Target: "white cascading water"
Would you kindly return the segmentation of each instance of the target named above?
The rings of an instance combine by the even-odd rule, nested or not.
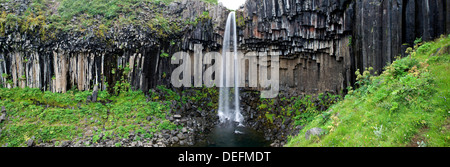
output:
[[[219,102],[219,109],[218,113],[221,124],[228,121],[233,121],[239,123],[240,126],[244,120],[239,108],[239,68],[240,64],[238,59],[237,50],[237,40],[236,27],[235,12],[230,12],[227,19],[223,42],[222,59],[221,77],[220,82],[221,82]],[[230,95],[231,89],[232,81],[234,81],[234,96]],[[231,58],[231,55],[226,53],[231,53],[235,56]],[[234,71],[234,77],[232,76]]]

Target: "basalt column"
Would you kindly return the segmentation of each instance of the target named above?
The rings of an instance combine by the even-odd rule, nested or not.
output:
[[[340,1],[332,0],[328,1],[310,0],[299,1],[285,0],[248,0],[238,15],[238,23],[241,34],[240,48],[245,52],[253,51],[262,52],[276,52],[280,54],[280,90],[292,93],[318,93],[327,91],[337,93],[348,85],[350,85],[352,70],[351,69],[352,64],[350,52],[352,33],[353,4],[349,1]]]

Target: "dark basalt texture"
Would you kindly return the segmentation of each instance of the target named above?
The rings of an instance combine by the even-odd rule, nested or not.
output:
[[[238,19],[245,20],[241,25],[242,36],[240,44],[241,48],[247,51],[261,51],[276,52],[280,54],[280,88],[289,92],[316,93],[327,91],[337,93],[350,85],[351,75],[350,65],[351,67],[350,41],[352,26],[352,20],[354,12],[352,1],[322,0],[306,0],[302,1],[284,0],[249,0],[242,9]]]
[[[73,88],[80,90],[91,90],[98,83],[100,90],[111,89],[122,78],[125,66],[130,67],[130,72],[125,78],[130,82],[133,89],[146,92],[157,85],[170,85],[170,74],[177,65],[170,65],[170,56],[160,56],[163,52],[169,55],[179,51],[185,51],[192,53],[196,43],[202,44],[206,51],[216,51],[220,48],[222,28],[229,12],[224,7],[199,1],[188,1],[184,0],[167,5],[161,4],[157,7],[163,9],[163,17],[171,22],[194,21],[206,11],[210,14],[209,18],[199,21],[195,24],[186,24],[180,23],[182,32],[171,34],[165,37],[161,37],[156,32],[145,27],[130,24],[120,28],[114,27],[106,30],[104,37],[95,36],[95,27],[89,29],[84,33],[73,31],[58,33],[52,40],[42,41],[36,34],[21,33],[17,25],[14,31],[7,31],[4,37],[0,37],[0,73],[8,75],[7,77],[0,76],[0,83],[5,87],[33,87],[56,92],[64,92]],[[1,4],[1,9],[7,9],[14,13],[19,14],[30,5],[32,1],[24,0],[19,9],[12,9],[5,4]],[[151,15],[153,11],[146,11],[140,19],[152,21],[147,15]]]
[[[280,54],[280,89],[291,94],[330,92],[338,93],[355,82],[355,70],[371,67],[380,72],[385,65],[393,61],[395,56],[402,55],[407,48],[413,45],[415,39],[421,36],[423,40],[431,40],[443,34],[450,33],[450,3],[445,0],[247,0],[244,6],[236,12],[239,36],[239,49],[244,52],[257,51],[276,52]],[[227,16],[230,11],[219,5],[210,4],[194,0],[184,0],[167,5],[162,4],[157,7],[165,10],[163,16],[172,22],[194,21],[198,17],[202,15],[204,11],[208,11],[209,17],[193,24],[184,24],[181,32],[164,37],[158,37],[155,32],[136,25],[129,25],[119,28],[111,28],[106,31],[104,37],[100,38],[92,33],[66,32],[60,33],[53,39],[44,41],[37,37],[26,33],[20,32],[18,28],[6,32],[0,39],[0,73],[9,75],[8,77],[0,76],[0,83],[5,87],[35,87],[56,92],[64,92],[72,88],[83,90],[91,90],[96,83],[103,91],[107,82],[110,89],[122,76],[123,70],[118,68],[129,65],[130,71],[127,78],[133,89],[147,91],[158,85],[170,85],[170,75],[176,66],[170,64],[170,57],[161,57],[162,50],[170,55],[178,51],[188,51],[193,59],[194,44],[203,44],[203,53],[221,50],[222,37]],[[27,0],[22,0],[22,5],[16,6],[15,13],[24,12],[31,3]],[[0,4],[2,9],[9,10],[14,8],[6,4]],[[145,15],[141,19],[149,19]],[[86,30],[92,32],[95,28]]]
[[[362,71],[370,66],[380,73],[385,65],[393,61],[396,56],[403,55],[407,47],[412,47],[415,39],[420,37],[424,40],[431,40],[441,35],[450,33],[449,27],[450,3],[444,0],[333,0],[248,0],[243,7],[238,11],[242,20],[240,24],[241,34],[240,43],[241,48],[246,51],[266,51],[277,52],[281,54],[280,65],[280,88],[291,92],[308,93],[333,92],[338,93],[355,82],[355,72],[358,68]]]
[[[407,47],[412,47],[416,38],[421,38],[426,41],[428,41],[438,37],[442,34],[450,33],[448,21],[448,16],[450,11],[449,2],[444,0],[382,0],[363,1],[359,0],[354,2],[356,10],[353,25],[353,48],[356,67],[361,70],[368,67],[372,67],[380,73],[382,69],[387,63],[393,62],[395,56],[403,55]]]

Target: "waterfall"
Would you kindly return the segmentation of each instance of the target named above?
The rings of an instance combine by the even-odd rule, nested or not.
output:
[[[239,71],[240,64],[237,53],[237,38],[236,27],[235,12],[230,12],[226,24],[223,43],[222,58],[222,64],[220,82],[219,112],[218,113],[221,123],[228,121],[233,121],[238,123],[242,126],[243,117],[240,111],[239,106],[239,77],[240,69]],[[230,93],[233,86],[234,97]]]

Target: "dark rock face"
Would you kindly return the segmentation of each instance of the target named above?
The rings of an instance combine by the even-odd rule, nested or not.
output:
[[[371,67],[380,72],[386,64],[393,61],[395,56],[403,54],[406,48],[412,45],[417,36],[430,41],[443,33],[450,33],[450,3],[444,0],[295,0],[247,0],[243,8],[237,11],[237,23],[239,31],[239,47],[242,52],[257,51],[280,52],[280,90],[301,93],[339,92],[355,82],[355,70]],[[17,31],[7,31],[4,37],[0,37],[0,73],[5,75],[0,76],[0,83],[5,87],[34,87],[57,92],[64,92],[72,88],[83,90],[90,90],[97,84],[100,90],[105,90],[108,82],[110,89],[123,76],[124,68],[128,66],[131,70],[126,77],[133,89],[147,91],[157,85],[170,85],[170,74],[176,66],[170,64],[170,58],[160,56],[163,51],[171,55],[178,51],[187,51],[193,56],[194,44],[203,44],[203,53],[211,51],[220,51],[225,22],[229,12],[223,6],[205,3],[195,0],[184,0],[167,5],[161,5],[157,7],[164,9],[164,17],[176,18],[182,21],[193,21],[205,11],[208,11],[209,17],[193,24],[185,24],[181,33],[158,39],[154,33],[142,27],[131,25],[120,28],[111,28],[105,33],[105,40],[76,33],[72,34],[58,34],[54,40],[44,42],[28,34]],[[16,13],[24,11],[30,2],[25,0],[19,9],[15,9]],[[1,6],[6,9],[11,7]]]
[[[265,51],[278,52],[282,55],[280,61],[280,89],[289,90],[304,93],[333,92],[337,93],[354,83],[355,77],[354,73],[359,68],[362,72],[365,68],[372,67],[379,73],[385,65],[393,61],[396,56],[404,54],[407,47],[412,46],[416,38],[421,37],[425,40],[431,40],[438,37],[442,34],[449,33],[450,7],[449,2],[442,0],[359,0],[355,1],[347,0],[305,0],[301,1],[287,0],[272,1],[268,0],[248,0],[238,15],[242,20],[240,26],[241,31],[240,46],[244,51]]]
[[[126,67],[130,68],[129,74],[125,76],[130,83],[133,89],[147,91],[157,85],[170,85],[170,74],[176,66],[170,64],[170,57],[159,56],[164,52],[170,55],[181,50],[193,53],[194,44],[198,43],[203,44],[204,52],[217,51],[222,41],[221,36],[224,20],[229,12],[224,7],[199,1],[186,1],[175,2],[167,6],[162,4],[158,7],[165,9],[163,14],[168,20],[175,19],[185,21],[192,21],[202,15],[204,11],[208,11],[210,18],[199,22],[195,25],[185,25],[181,33],[165,37],[157,37],[155,32],[142,27],[131,25],[120,28],[112,28],[107,30],[103,40],[91,34],[81,34],[77,32],[71,32],[57,34],[56,38],[45,42],[26,33],[22,34],[19,30],[12,32],[6,32],[5,37],[0,37],[0,73],[8,76],[0,76],[0,83],[5,87],[32,87],[55,92],[65,92],[72,88],[83,90],[92,90],[94,85],[98,85],[99,90],[105,90],[107,84],[111,90],[115,83],[120,80]],[[0,4],[0,8],[12,8],[4,5]],[[30,2],[24,1],[25,8]],[[18,9],[13,10],[20,13]]]
[[[364,68],[371,67],[380,72],[385,65],[393,61],[395,56],[403,55],[406,48],[413,45],[416,38],[422,37],[423,40],[428,41],[438,37],[442,34],[449,33],[448,28],[450,24],[448,24],[448,14],[450,10],[448,5],[448,1],[442,0],[413,0],[393,1],[395,0],[383,1],[380,0],[364,1],[359,0],[354,3],[356,9],[353,23],[353,39],[354,65],[356,69],[364,70]]]
[[[348,85],[349,77],[351,73],[349,67],[351,64],[349,39],[352,30],[353,4],[349,1],[327,0],[328,1],[310,0],[299,1],[285,0],[272,1],[266,0],[262,1],[254,0],[247,1],[238,18],[244,20],[245,24],[241,24],[241,48],[245,51],[261,51],[276,52],[280,54],[280,88],[286,90],[307,93],[315,93],[327,91],[337,93]]]

